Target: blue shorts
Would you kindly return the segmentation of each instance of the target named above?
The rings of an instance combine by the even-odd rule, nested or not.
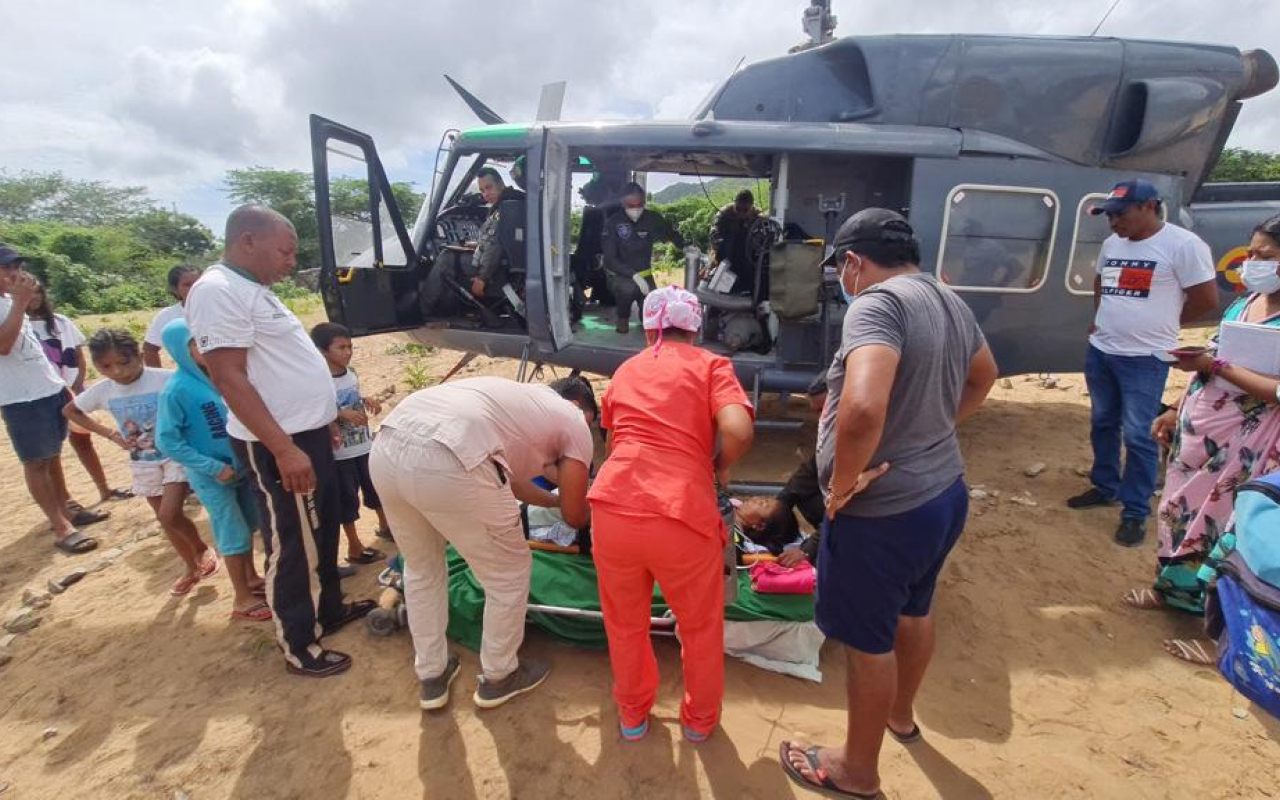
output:
[[[63,414],[63,408],[71,399],[69,392],[65,390],[44,398],[1,406],[0,411],[18,459],[24,463],[51,459],[60,455],[68,430],[68,421]]]
[[[882,654],[893,650],[899,616],[920,617],[928,615],[937,579],[946,558],[964,529],[968,508],[968,492],[963,479],[959,479],[939,496],[912,510],[887,517],[861,518],[838,514],[833,522],[825,522],[820,542],[815,622],[826,636],[865,653]]]
[[[246,478],[233,485],[222,484],[202,476],[191,480],[192,488],[209,515],[215,547],[218,553],[224,556],[244,555],[252,552],[252,535],[260,526],[259,508],[252,479]]]

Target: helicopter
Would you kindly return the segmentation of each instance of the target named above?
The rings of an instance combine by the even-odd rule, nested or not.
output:
[[[833,271],[820,266],[840,222],[864,207],[887,207],[906,215],[921,244],[921,270],[937,275],[970,304],[1005,374],[1080,371],[1092,317],[1095,264],[1109,225],[1089,212],[1116,183],[1139,176],[1159,187],[1165,219],[1194,231],[1212,246],[1222,303],[1244,291],[1236,271],[1253,226],[1280,210],[1280,184],[1205,184],[1245,100],[1273,89],[1280,73],[1268,52],[1213,45],[1108,38],[954,35],[835,36],[829,0],[814,0],[802,16],[807,40],[784,55],[735,69],[685,121],[560,122],[563,83],[545,93],[535,122],[509,123],[455,81],[448,79],[484,124],[442,136],[431,193],[411,227],[406,225],[370,135],[313,114],[311,133],[321,251],[320,288],[329,318],[362,335],[400,331],[420,343],[464,352],[520,359],[520,377],[542,364],[607,375],[646,345],[641,330],[615,331],[612,309],[582,302],[574,258],[591,249],[579,220],[611,201],[599,189],[632,181],[748,179],[767,187],[767,210],[750,230],[751,283],[728,292],[705,254],[688,249],[680,282],[697,294],[708,314],[701,345],[730,357],[742,383],[753,392],[800,392],[828,366],[838,344],[845,306]],[[477,298],[449,275],[465,274],[488,209],[474,192],[480,169],[520,165],[525,194],[502,214],[510,280],[493,298]],[[355,174],[366,183],[369,202],[357,212],[334,213],[330,181]]]

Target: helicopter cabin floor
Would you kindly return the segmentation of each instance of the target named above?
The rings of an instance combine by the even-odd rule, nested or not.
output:
[[[640,321],[634,310],[631,317],[629,333],[619,334],[616,330],[616,313],[613,307],[589,306],[584,312],[582,319],[573,329],[574,345],[638,352],[646,346],[646,338]],[[734,352],[717,342],[700,342],[701,346],[715,353],[739,360],[756,361],[771,363],[775,360],[772,354],[763,355],[752,352]]]

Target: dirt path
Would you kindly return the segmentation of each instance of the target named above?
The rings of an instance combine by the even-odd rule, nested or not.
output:
[[[828,644],[820,687],[729,661],[723,730],[698,749],[679,742],[677,652],[667,641],[658,645],[663,675],[656,730],[644,744],[623,746],[615,732],[606,656],[530,635],[528,647],[555,664],[546,687],[502,709],[479,714],[468,701],[479,665],[469,651],[448,713],[419,714],[408,636],[373,640],[357,625],[333,638],[334,646],[355,655],[355,667],[344,677],[313,682],[286,675],[267,627],[229,622],[229,585],[219,576],[183,600],[168,597],[175,561],[141,501],[111,504],[112,520],[90,529],[104,544],[97,554],[71,559],[55,552],[21,486],[21,472],[7,441],[0,442],[0,614],[19,607],[23,591],[122,548],[110,565],[54,599],[36,629],[16,639],[12,662],[0,668],[0,798],[196,798],[321,798],[793,797],[775,760],[778,742],[793,735],[833,743],[844,729],[840,651]],[[1086,483],[1075,471],[1088,463],[1087,402],[1079,375],[1067,375],[1055,390],[1015,377],[962,432],[970,480],[993,496],[976,502],[970,526],[944,576],[936,605],[940,626],[939,650],[918,708],[926,742],[909,748],[885,743],[884,785],[891,798],[1128,798],[1277,797],[1280,727],[1242,702],[1213,670],[1185,666],[1162,653],[1161,638],[1196,633],[1194,620],[1121,607],[1121,592],[1150,579],[1155,544],[1129,551],[1111,545],[1114,512],[1067,512],[1062,502]],[[456,356],[418,352],[386,336],[358,341],[356,366],[367,393],[393,389],[392,402],[405,396],[411,382],[438,380]],[[812,434],[766,434],[742,477],[780,481]],[[68,449],[68,474],[76,496],[88,499],[92,486]],[[355,596],[372,595],[376,568],[367,567],[345,587]],[[99,442],[114,482],[127,484],[126,462]],[[477,359],[466,373],[513,374],[514,365]],[[1035,461],[1048,465],[1035,479],[1023,473]],[[361,530],[371,537],[374,520],[361,519]]]

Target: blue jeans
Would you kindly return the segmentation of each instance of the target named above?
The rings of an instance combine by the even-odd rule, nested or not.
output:
[[[1123,506],[1122,518],[1144,520],[1150,515],[1150,500],[1156,487],[1159,447],[1151,435],[1151,427],[1160,410],[1169,367],[1154,356],[1119,356],[1107,354],[1090,345],[1086,359],[1085,378],[1092,399],[1091,422],[1091,439],[1094,461],[1090,477],[1094,486],[1107,498],[1120,501]],[[1126,453],[1122,475],[1120,449],[1122,437]]]

